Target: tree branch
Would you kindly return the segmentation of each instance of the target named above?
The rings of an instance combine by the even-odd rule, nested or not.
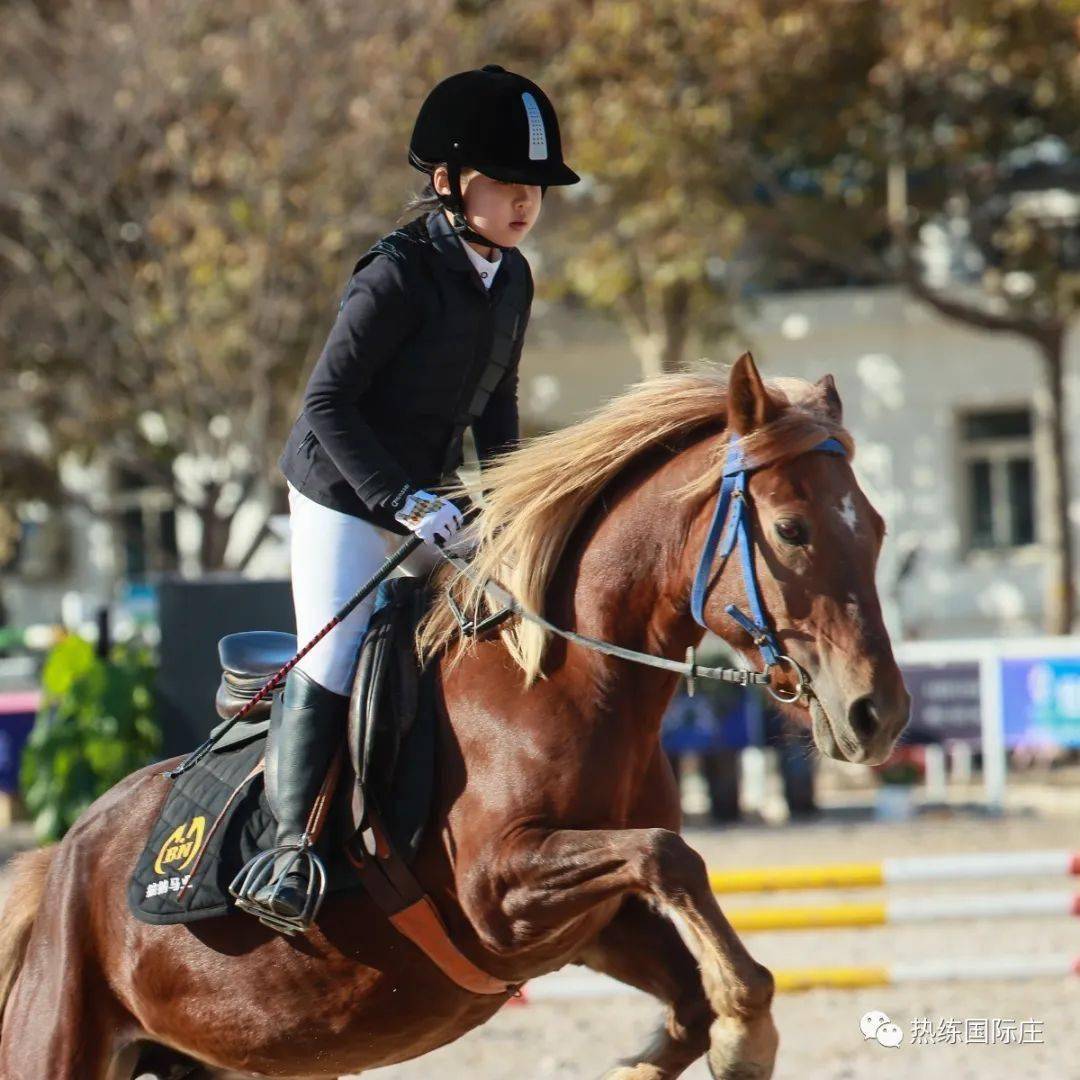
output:
[[[1053,331],[1055,324],[1021,316],[1012,316],[991,312],[979,306],[961,301],[954,297],[948,297],[927,285],[910,257],[905,256],[901,280],[914,296],[928,304],[941,314],[953,320],[992,332],[1012,333],[1041,342]]]

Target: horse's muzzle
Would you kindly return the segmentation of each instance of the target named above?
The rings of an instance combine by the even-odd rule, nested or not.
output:
[[[895,694],[863,694],[850,701],[844,711],[837,709],[838,716],[816,697],[811,700],[810,707],[815,742],[822,753],[837,760],[858,764],[877,765],[888,758],[908,719],[910,708],[910,697],[902,685]]]

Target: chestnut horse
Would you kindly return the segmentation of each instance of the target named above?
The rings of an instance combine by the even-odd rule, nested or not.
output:
[[[642,989],[668,1005],[667,1020],[647,1045],[607,1075],[627,1080],[674,1078],[704,1054],[715,1077],[768,1077],[779,1041],[771,1016],[772,978],[739,941],[710,890],[704,862],[681,838],[678,792],[659,742],[660,721],[679,677],[568,643],[519,618],[480,641],[455,639],[452,619],[438,598],[418,642],[439,664],[439,772],[433,817],[414,869],[461,951],[495,977],[517,984],[576,962]],[[678,659],[703,637],[688,600],[730,441],[736,439],[753,471],[748,486],[756,572],[767,616],[783,648],[813,680],[812,706],[792,705],[828,756],[859,762],[883,761],[906,720],[908,700],[880,613],[874,571],[885,527],[858,486],[848,459],[853,450],[832,379],[763,383],[749,355],[727,374],[666,374],[633,387],[583,422],[526,444],[485,470],[474,569],[501,582],[527,607],[559,626],[640,651]],[[21,857],[0,934],[0,1075],[6,1080],[129,1080],[135,1067],[161,1076],[334,1078],[415,1057],[452,1041],[493,1016],[506,996],[472,994],[450,981],[359,892],[331,895],[308,936],[285,938],[241,913],[193,924],[153,927],[134,920],[124,899],[128,878],[168,788],[158,765],[128,777],[89,808],[59,845]],[[745,603],[738,559],[719,564],[705,598],[705,623],[758,665],[753,639],[724,612],[728,603]],[[439,581],[468,603],[470,584],[447,569]],[[834,439],[845,453],[810,453],[824,439]]]

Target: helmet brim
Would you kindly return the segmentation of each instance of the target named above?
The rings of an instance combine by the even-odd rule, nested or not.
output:
[[[580,176],[563,163],[539,163],[534,167],[514,167],[492,163],[470,163],[470,166],[490,178],[504,182],[543,186],[566,186],[580,182]]]

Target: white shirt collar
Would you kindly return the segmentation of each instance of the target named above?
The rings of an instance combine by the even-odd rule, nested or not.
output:
[[[473,247],[459,237],[462,247],[480,276],[481,280],[486,288],[490,289],[496,273],[501,263],[501,252],[497,249],[498,256],[493,262],[486,259],[475,251]]]

